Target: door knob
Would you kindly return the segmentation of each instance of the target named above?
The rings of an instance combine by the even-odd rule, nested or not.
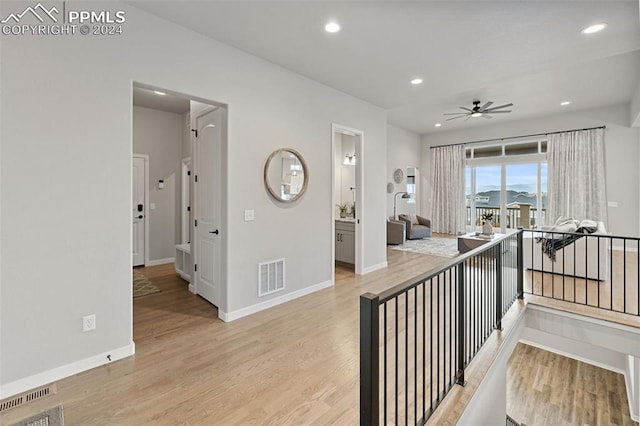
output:
[[[138,218],[138,219],[142,219],[143,217],[143,215],[139,215]]]

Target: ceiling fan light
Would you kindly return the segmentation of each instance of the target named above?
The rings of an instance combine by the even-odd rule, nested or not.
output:
[[[478,118],[476,117],[481,117],[482,115],[482,113],[480,112],[475,112],[471,114],[471,117]]]

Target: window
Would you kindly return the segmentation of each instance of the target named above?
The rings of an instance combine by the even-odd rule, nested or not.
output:
[[[472,232],[482,225],[479,218],[483,213],[493,212],[493,225],[502,232],[520,227],[527,228],[536,228],[544,222],[547,204],[547,183],[546,140],[503,143],[467,148],[466,185],[466,214],[468,231]]]

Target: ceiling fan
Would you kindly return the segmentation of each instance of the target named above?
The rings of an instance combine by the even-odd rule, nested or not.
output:
[[[492,119],[491,114],[500,113],[509,113],[513,111],[509,110],[502,110],[505,108],[511,107],[514,105],[510,103],[490,108],[493,102],[489,101],[482,106],[480,106],[481,101],[477,100],[473,100],[473,108],[459,107],[461,109],[465,112],[447,113],[443,115],[451,115],[456,117],[449,118],[445,121],[448,121],[464,117],[466,117],[465,121],[472,117],[482,117],[488,119]]]

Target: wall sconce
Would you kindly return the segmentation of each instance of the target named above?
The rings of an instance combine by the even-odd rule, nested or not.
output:
[[[356,158],[355,153],[352,155],[346,155],[343,164],[346,165],[355,165],[356,163]]]
[[[158,183],[158,188],[160,189],[164,189],[164,180],[159,180]]]

